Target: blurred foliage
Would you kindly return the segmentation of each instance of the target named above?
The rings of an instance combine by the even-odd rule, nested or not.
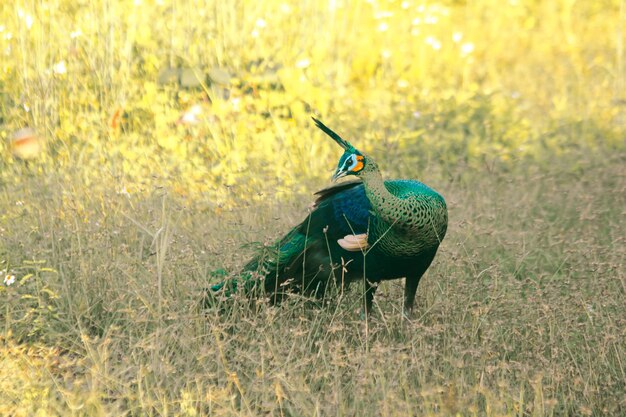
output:
[[[210,1],[125,0],[115,1],[24,0],[0,5],[0,134],[3,139],[0,178],[5,183],[19,182],[24,170],[38,176],[57,171],[81,180],[90,190],[107,189],[131,194],[164,186],[186,196],[203,192],[216,206],[309,190],[312,182],[318,185],[329,176],[338,151],[310,126],[309,115],[316,114],[358,146],[383,159],[389,146],[413,157],[410,164],[423,167],[427,160],[445,167],[462,161],[473,164],[489,160],[508,161],[529,158],[538,162],[576,148],[623,147],[626,93],[623,51],[625,14],[623,2],[525,1],[368,1],[364,2]],[[26,126],[36,128],[46,149],[34,162],[17,161],[11,152],[11,133]],[[167,80],[167,70],[187,68],[184,79]],[[180,123],[185,111],[195,107],[194,123]]]

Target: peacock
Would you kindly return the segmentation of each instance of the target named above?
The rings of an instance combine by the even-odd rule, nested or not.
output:
[[[263,249],[245,265],[242,272],[235,277],[212,286],[211,291],[228,295],[241,290],[248,294],[263,292],[273,301],[279,301],[285,294],[293,292],[322,298],[330,284],[344,288],[352,282],[361,280],[364,284],[364,312],[366,317],[371,311],[375,291],[380,281],[405,278],[404,299],[404,313],[411,314],[419,281],[431,264],[446,233],[448,217],[445,200],[439,193],[415,179],[384,180],[375,161],[357,149],[317,119],[313,117],[314,124],[345,150],[331,179],[335,181],[353,175],[354,180],[341,182],[315,193],[317,197],[306,218],[273,245]]]

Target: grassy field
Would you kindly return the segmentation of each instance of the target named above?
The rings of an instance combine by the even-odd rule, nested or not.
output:
[[[623,57],[625,2],[493,2],[297,2],[50,1],[3,3],[0,7],[0,266],[0,415],[353,416],[614,416],[626,414],[626,144],[626,71]],[[417,178],[441,192],[448,202],[451,223],[439,253],[419,286],[416,312],[409,320],[401,317],[402,281],[384,283],[377,293],[373,317],[368,323],[359,318],[360,287],[317,307],[295,296],[276,308],[234,297],[218,308],[201,311],[198,303],[214,269],[238,270],[261,243],[271,242],[303,218],[314,191],[327,185],[341,150],[313,128],[309,116],[316,115],[374,158],[389,178]],[[29,154],[19,148],[14,131],[28,126],[34,129],[37,146]],[[197,122],[185,124],[182,114],[195,106]],[[167,78],[182,72],[201,82]]]

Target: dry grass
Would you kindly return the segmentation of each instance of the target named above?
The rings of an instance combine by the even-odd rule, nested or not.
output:
[[[311,307],[297,298],[275,309],[259,303],[252,310],[243,299],[229,300],[225,311],[210,310],[206,317],[196,308],[209,271],[218,266],[238,267],[250,252],[240,244],[272,238],[299,219],[308,196],[297,196],[292,204],[261,205],[208,215],[201,201],[190,203],[161,192],[143,200],[115,194],[92,200],[80,211],[67,211],[56,178],[33,179],[31,191],[4,213],[11,218],[12,228],[3,230],[4,255],[22,278],[18,286],[6,288],[4,320],[6,340],[4,379],[16,366],[28,374],[16,373],[24,385],[4,383],[3,410],[42,409],[53,413],[100,414],[257,415],[454,415],[617,415],[624,411],[625,324],[624,226],[622,221],[624,202],[623,157],[607,156],[577,160],[578,167],[562,162],[547,170],[524,165],[467,171],[463,167],[431,181],[449,198],[451,229],[433,266],[420,286],[417,311],[412,321],[401,320],[401,282],[385,283],[378,293],[374,317],[367,330],[358,313],[360,299],[357,287],[340,302],[331,299],[325,308]],[[26,361],[11,340],[40,341],[61,349],[37,354]],[[36,392],[27,402],[21,395],[26,389]],[[62,369],[49,364],[50,358],[65,363]]]

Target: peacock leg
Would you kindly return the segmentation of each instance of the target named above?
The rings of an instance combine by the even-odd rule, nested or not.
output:
[[[413,310],[416,292],[421,276],[417,276],[407,276],[405,280],[404,299],[404,313],[406,317],[410,317],[411,312]]]
[[[421,279],[433,260],[436,253],[436,249],[428,254],[424,255],[421,261],[416,267],[412,275],[406,277],[405,281],[404,300],[404,316],[409,318],[414,306],[415,296],[418,285]]]

